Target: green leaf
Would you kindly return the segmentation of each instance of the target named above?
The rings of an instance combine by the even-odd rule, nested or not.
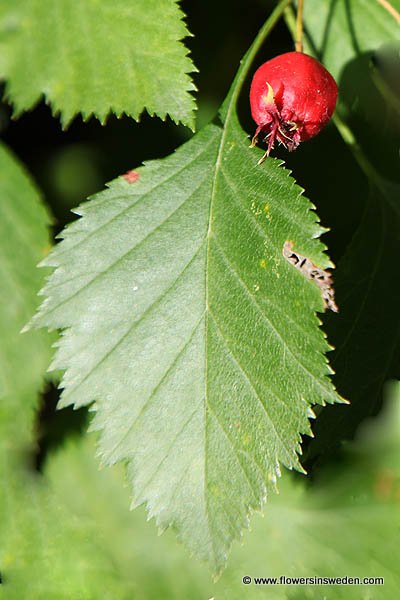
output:
[[[21,448],[17,454],[6,453],[2,457],[3,464],[0,471],[2,484],[2,496],[0,502],[2,521],[0,528],[0,569],[2,581],[0,587],[0,598],[6,600],[18,600],[25,598],[36,600],[49,600],[79,598],[94,600],[101,598],[109,600],[117,598],[130,599],[133,593],[133,582],[120,580],[120,573],[110,559],[107,540],[98,531],[91,519],[73,514],[62,498],[55,496],[52,490],[41,479],[40,475],[31,472],[21,459]]]
[[[356,56],[375,49],[391,39],[400,39],[400,30],[396,20],[382,5],[378,0],[337,0],[333,2],[329,0],[306,0],[304,16],[307,34],[305,41],[306,47],[316,53],[335,78],[339,81],[346,65]],[[390,0],[390,4],[398,11],[400,11],[400,0]]]
[[[0,7],[0,75],[7,80],[6,97],[13,104],[16,115],[33,107],[43,95],[55,114],[60,112],[62,124],[66,126],[80,112],[85,120],[94,114],[102,123],[111,112],[119,116],[126,114],[137,120],[144,110],[163,119],[168,115],[175,121],[193,128],[195,101],[190,92],[196,89],[189,75],[195,69],[181,40],[190,34],[182,20],[183,14],[175,0],[136,0],[129,2],[122,0],[83,0],[77,3],[66,0],[35,0],[28,2],[16,0],[12,2],[3,2]]]
[[[0,305],[0,325],[1,333],[0,356],[0,423],[7,427],[7,436],[3,433],[3,443],[14,443],[13,435],[18,431],[20,443],[30,440],[31,413],[37,402],[37,395],[42,386],[43,378],[51,353],[48,335],[43,332],[31,332],[24,335],[20,334],[21,329],[27,322],[38,304],[37,293],[43,283],[44,273],[35,267],[37,262],[47,254],[50,248],[48,231],[49,219],[43,206],[38,191],[16,159],[4,145],[0,145],[0,294],[3,300]]]
[[[248,523],[249,511],[262,507],[268,488],[280,475],[280,465],[299,469],[300,434],[310,433],[311,405],[340,401],[328,377],[330,371],[324,353],[329,349],[315,313],[324,309],[319,289],[282,256],[286,240],[323,269],[330,264],[317,237],[323,231],[302,192],[278,160],[270,159],[261,167],[257,167],[258,152],[248,148],[248,139],[238,123],[235,104],[259,37],[244,63],[223,109],[224,127],[209,126],[166,159],[152,162],[138,170],[131,184],[121,177],[77,211],[81,218],[65,230],[63,241],[43,264],[56,268],[44,290],[45,300],[35,320],[35,325],[65,329],[52,366],[65,371],[61,406],[95,404],[94,428],[102,431],[98,450],[105,464],[126,461],[135,505],[144,503],[160,528],[174,527],[191,552],[208,561],[215,573],[223,568],[231,543]],[[271,20],[283,10],[282,2]]]

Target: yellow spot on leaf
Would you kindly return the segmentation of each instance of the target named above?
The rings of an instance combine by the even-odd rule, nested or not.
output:
[[[255,216],[258,216],[262,214],[262,210],[261,209],[254,200],[253,202],[252,200],[251,206],[251,210]]]
[[[266,258],[265,260],[264,258],[259,261],[259,266],[264,269],[268,268],[267,267],[267,263]]]
[[[266,216],[269,221],[272,221],[272,217],[270,213],[270,207],[269,203],[266,203],[263,208],[263,210]]]
[[[221,488],[217,485],[214,483],[209,486],[209,490],[211,494],[215,497],[217,497],[221,496]]]
[[[241,436],[242,443],[245,445],[249,445],[251,441],[251,436],[249,434],[245,434]]]

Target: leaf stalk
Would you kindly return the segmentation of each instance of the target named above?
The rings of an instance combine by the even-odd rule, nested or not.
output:
[[[291,0],[280,0],[280,1],[261,28],[254,41],[249,49],[241,60],[239,68],[227,96],[224,101],[220,110],[220,117],[224,123],[226,118],[232,107],[236,104],[245,81],[251,68],[255,58],[263,44],[265,40],[290,4]]]

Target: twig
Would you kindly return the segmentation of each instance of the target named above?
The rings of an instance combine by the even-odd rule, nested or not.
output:
[[[296,29],[295,48],[296,52],[303,52],[303,18],[304,0],[298,0],[297,7]]]

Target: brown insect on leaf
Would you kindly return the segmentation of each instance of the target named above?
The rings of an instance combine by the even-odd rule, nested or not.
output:
[[[299,254],[293,250],[293,242],[289,241],[286,241],[283,247],[283,256],[303,274],[307,278],[315,281],[319,288],[326,307],[334,312],[338,312],[338,308],[335,302],[332,276],[329,271],[319,268],[308,258]]]

